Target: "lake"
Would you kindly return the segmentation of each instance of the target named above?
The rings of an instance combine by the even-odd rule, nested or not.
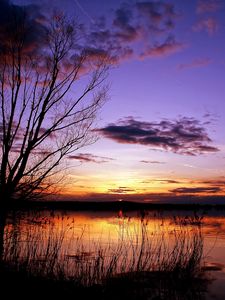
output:
[[[69,278],[75,276],[86,285],[100,282],[108,273],[113,274],[129,273],[135,270],[148,271],[170,271],[178,263],[186,266],[194,256],[196,262],[200,261],[204,275],[207,279],[207,286],[201,292],[202,299],[225,299],[225,211],[213,209],[207,211],[199,210],[194,212],[188,211],[133,211],[129,212],[119,211],[102,212],[92,211],[51,211],[47,210],[39,211],[24,211],[10,214],[5,229],[4,259],[16,265],[28,265],[30,272],[52,273],[63,274]]]

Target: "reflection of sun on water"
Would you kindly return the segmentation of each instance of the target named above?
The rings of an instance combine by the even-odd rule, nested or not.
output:
[[[67,272],[73,272],[73,268],[81,266],[76,264],[83,262],[88,266],[94,263],[100,254],[104,259],[104,269],[110,263],[111,259],[118,258],[117,263],[117,271],[121,271],[120,267],[122,263],[126,263],[123,270],[129,270],[129,266],[138,260],[140,253],[143,255],[142,262],[153,263],[150,267],[157,268],[157,259],[170,262],[171,253],[180,253],[182,259],[187,259],[196,249],[201,254],[202,237],[204,237],[204,251],[203,257],[207,261],[212,262],[224,263],[224,258],[223,251],[225,244],[225,236],[218,235],[218,230],[225,231],[225,217],[212,217],[200,218],[195,213],[188,217],[182,214],[175,217],[170,212],[167,217],[167,213],[148,212],[129,212],[119,211],[118,213],[108,212],[86,212],[82,213],[76,212],[56,212],[53,214],[49,212],[41,212],[39,216],[33,215],[25,214],[14,222],[9,224],[6,230],[5,256],[10,258],[10,249],[14,249],[16,257],[21,257],[22,261],[28,257],[35,255],[35,261],[39,261],[46,257],[46,252],[48,248],[51,250],[57,249],[57,263],[69,263]]]
[[[153,235],[163,235],[168,237],[168,244],[169,242],[169,236],[173,235],[175,231],[181,230],[182,228],[179,224],[175,224],[171,218],[164,218],[148,216],[145,219],[145,215],[134,216],[130,217],[121,210],[116,215],[105,218],[95,216],[83,215],[75,213],[69,213],[68,216],[56,216],[50,217],[50,221],[36,220],[35,223],[30,222],[22,223],[20,230],[23,232],[31,232],[33,236],[36,234],[37,238],[40,233],[40,229],[44,234],[50,232],[56,235],[60,232],[63,232],[64,236],[64,241],[67,242],[75,239],[79,239],[82,235],[82,241],[84,244],[98,241],[98,243],[108,244],[118,241],[119,236],[122,236],[125,242],[131,238],[135,238],[143,234],[143,226],[150,238]],[[185,230],[193,231],[193,227],[187,224]],[[38,224],[42,224],[39,228]],[[12,230],[12,226],[8,227]]]

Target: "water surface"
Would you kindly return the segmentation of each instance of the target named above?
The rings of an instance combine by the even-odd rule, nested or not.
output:
[[[177,244],[184,243],[183,249],[185,256],[195,247],[196,238],[201,238],[203,249],[201,263],[206,272],[206,276],[210,279],[204,299],[225,299],[225,257],[224,253],[225,245],[225,212],[216,210],[191,212],[185,211],[164,211],[126,212],[120,211],[116,212],[70,211],[45,211],[37,212],[25,211],[11,215],[7,222],[5,233],[5,259],[28,260],[35,256],[36,262],[40,265],[42,260],[44,261],[46,255],[57,257],[58,262],[64,261],[62,268],[71,276],[75,268],[79,269],[85,265],[86,271],[90,272],[91,264],[96,263],[96,254],[100,259],[103,255],[107,269],[113,258],[118,257],[117,272],[125,272],[129,270],[130,266],[139,263],[141,268],[151,260],[151,264],[160,259],[166,263],[163,257],[173,251]],[[136,261],[142,250],[148,257],[141,258],[140,263]],[[198,240],[198,247],[201,245]],[[154,267],[157,268],[157,262]]]

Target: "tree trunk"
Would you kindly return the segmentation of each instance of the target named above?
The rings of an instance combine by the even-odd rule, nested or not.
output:
[[[6,208],[1,205],[0,218],[0,264],[1,264],[3,260],[4,248],[4,236],[5,228],[6,224],[7,212]]]
[[[4,251],[4,235],[7,217],[10,209],[11,198],[12,192],[13,191],[7,192],[9,190],[5,186],[4,191],[2,187],[0,187],[0,194],[1,198],[0,205],[0,264],[2,263]]]

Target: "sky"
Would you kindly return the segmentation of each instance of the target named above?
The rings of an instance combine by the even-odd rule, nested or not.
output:
[[[90,47],[101,50],[101,47],[111,49],[116,53],[114,62],[107,79],[110,86],[109,98],[99,113],[94,133],[98,135],[98,141],[94,144],[78,150],[67,158],[67,180],[61,185],[61,194],[86,200],[91,199],[121,200],[125,199],[151,201],[157,197],[184,197],[225,195],[225,138],[224,134],[225,120],[224,116],[225,104],[225,18],[225,0],[188,0],[134,1],[66,0],[62,1],[30,0],[14,0],[15,5],[37,5],[39,10],[45,13],[49,10],[60,9],[73,18],[78,19],[89,31]]]

